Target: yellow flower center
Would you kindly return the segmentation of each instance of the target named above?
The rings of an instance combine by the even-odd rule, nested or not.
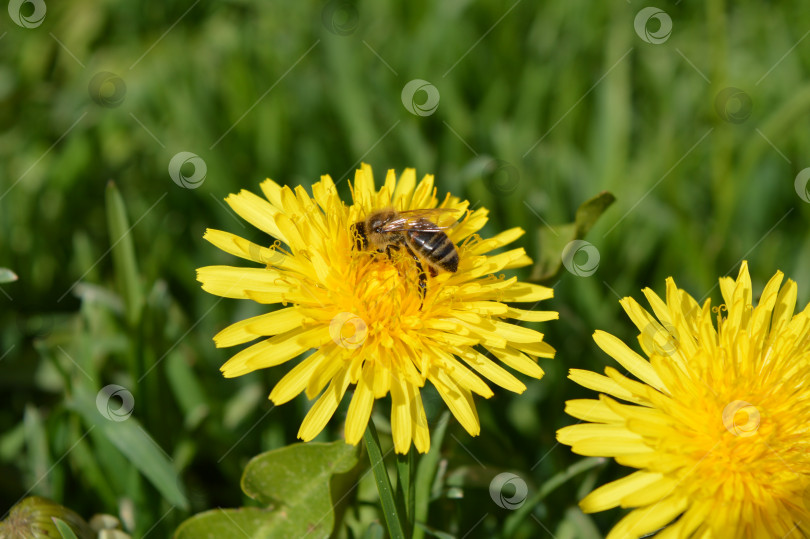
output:
[[[810,476],[810,426],[800,421],[810,413],[810,370],[800,353],[781,358],[777,364],[767,364],[768,351],[746,350],[747,334],[740,332],[729,342],[733,349],[716,349],[713,355],[704,350],[693,356],[693,374],[660,403],[665,415],[671,418],[684,418],[663,434],[649,437],[648,444],[658,452],[671,454],[672,458],[662,459],[659,470],[676,481],[681,492],[692,499],[702,499],[707,503],[738,503],[762,508],[763,500],[778,501],[796,515],[810,516],[806,478]],[[741,521],[753,523],[753,515],[741,516]]]
[[[405,257],[397,253],[392,253],[393,261],[385,253],[374,253],[356,253],[353,263],[350,268],[349,282],[353,283],[355,302],[359,315],[368,321],[372,321],[392,332],[400,331],[403,316],[418,314],[423,303],[419,288],[419,274],[415,261],[410,257]]]

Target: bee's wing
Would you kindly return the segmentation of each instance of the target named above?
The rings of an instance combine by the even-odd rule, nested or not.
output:
[[[385,232],[415,231],[432,232],[436,232],[446,230],[452,227],[452,225],[446,226],[439,225],[425,218],[420,218],[402,217],[388,222],[381,228]]]
[[[396,226],[394,230],[413,230],[433,232],[450,229],[453,225],[441,226],[430,220],[437,217],[455,213],[460,210],[450,208],[430,208],[424,209],[403,210],[398,212],[401,218],[394,220],[389,224]]]
[[[410,219],[427,218],[435,217],[459,212],[459,210],[451,208],[428,208],[426,209],[420,209],[404,210],[398,211],[399,214]]]
[[[421,226],[427,225],[438,226],[428,221],[420,221],[419,218],[405,217],[398,217],[400,218],[390,220],[381,228],[385,232],[397,232],[409,230],[427,230]]]

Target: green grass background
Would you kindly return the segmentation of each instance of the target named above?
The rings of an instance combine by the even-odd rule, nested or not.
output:
[[[519,397],[499,390],[490,401],[478,400],[483,434],[473,440],[453,421],[443,449],[450,481],[431,506],[431,525],[458,536],[484,536],[500,528],[510,512],[495,505],[486,490],[492,474],[509,469],[521,475],[533,490],[581,458],[555,443],[555,430],[574,421],[563,413],[564,399],[590,394],[565,379],[569,367],[601,369],[610,362],[589,337],[599,327],[633,342],[637,333],[621,312],[617,300],[648,285],[660,292],[668,275],[698,298],[718,300],[717,277],[736,273],[741,259],[749,259],[756,291],[778,268],[799,282],[799,304],[807,303],[810,260],[807,227],[810,206],[797,195],[793,178],[809,164],[810,8],[806,3],[658,3],[673,20],[672,34],[664,44],[645,43],[633,30],[639,2],[357,2],[108,2],[47,2],[47,16],[38,28],[21,28],[2,12],[0,22],[0,266],[14,269],[20,281],[0,286],[0,507],[4,512],[27,491],[51,497],[88,516],[96,512],[132,515],[136,535],[165,536],[194,511],[242,504],[239,475],[250,456],[291,443],[309,403],[303,396],[277,410],[265,398],[286,367],[225,381],[217,370],[231,352],[214,348],[211,337],[228,323],[262,312],[260,306],[210,296],[198,289],[195,267],[239,262],[201,240],[206,227],[224,229],[267,244],[269,240],[241,221],[220,201],[229,193],[257,187],[263,178],[307,187],[327,172],[337,181],[351,176],[360,159],[372,165],[380,181],[388,168],[436,174],[440,194],[450,191],[492,210],[488,233],[516,225],[527,229],[521,244],[537,258],[539,229],[571,221],[579,203],[605,189],[618,199],[587,238],[601,254],[598,270],[587,278],[565,272],[554,282],[555,298],[541,307],[558,310],[562,320],[541,326],[559,354],[541,364],[548,374]],[[188,510],[173,507],[83,414],[76,400],[114,382],[132,391],[138,423],[168,455],[191,501]],[[535,509],[515,536],[593,537],[608,530],[620,511],[584,517],[575,504],[594,485],[626,473],[611,462],[567,483]],[[180,151],[194,152],[208,165],[205,181],[198,189],[182,189],[169,178],[168,161]],[[442,96],[436,113],[421,118],[406,111],[399,93],[414,78],[431,82]],[[113,252],[104,193],[110,179],[118,185],[132,230]],[[95,74],[107,71],[123,79],[127,91],[117,106],[101,106],[88,88]],[[126,315],[131,290],[144,297],[144,312],[136,323]],[[750,99],[718,102],[716,98],[726,87],[738,88]],[[319,439],[339,439],[341,412]],[[425,392],[432,419],[443,409],[435,393]],[[117,257],[131,240],[137,265]],[[358,490],[360,499],[374,500],[373,486]]]

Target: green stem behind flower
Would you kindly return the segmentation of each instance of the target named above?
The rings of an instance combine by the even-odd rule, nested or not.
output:
[[[421,459],[417,469],[414,487],[414,495],[415,501],[413,539],[420,539],[424,538],[424,529],[420,526],[427,523],[428,508],[431,497],[431,489],[441,454],[441,446],[449,419],[449,411],[444,411],[434,429],[429,452]]]
[[[369,420],[364,438],[381,503],[389,535],[393,539],[404,539],[409,536],[403,523],[403,510],[397,504],[386,469],[379,440],[373,420]]]
[[[396,455],[397,475],[397,489],[396,493],[400,504],[404,509],[405,524],[406,530],[413,530],[415,498],[415,491],[413,487],[414,463],[414,451],[412,446],[408,449],[408,453],[403,455],[399,454]]]

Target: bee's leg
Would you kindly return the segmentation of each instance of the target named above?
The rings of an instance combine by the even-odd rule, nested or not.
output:
[[[418,271],[418,284],[420,296],[420,305],[419,310],[421,310],[423,305],[427,290],[427,275],[424,270],[422,266],[421,261],[417,260],[416,263]]]
[[[415,254],[409,246],[405,245],[405,247],[409,254],[413,257],[415,265],[417,269],[418,283],[420,298],[420,305],[419,310],[421,310],[423,305],[427,290],[427,274],[420,259]],[[433,268],[428,266],[432,276],[435,276]]]
[[[402,246],[414,260],[415,265],[417,269],[418,285],[420,297],[420,305],[419,309],[421,310],[423,305],[427,289],[427,274],[424,269],[423,265],[421,261],[407,244],[403,244]],[[391,244],[387,244],[384,252],[393,263],[392,251],[399,251],[401,245]],[[432,267],[429,267],[432,277],[436,275],[435,271]]]
[[[392,262],[395,260],[392,256],[392,251],[397,251],[399,250],[399,246],[391,244],[387,244],[385,249],[385,253]]]

